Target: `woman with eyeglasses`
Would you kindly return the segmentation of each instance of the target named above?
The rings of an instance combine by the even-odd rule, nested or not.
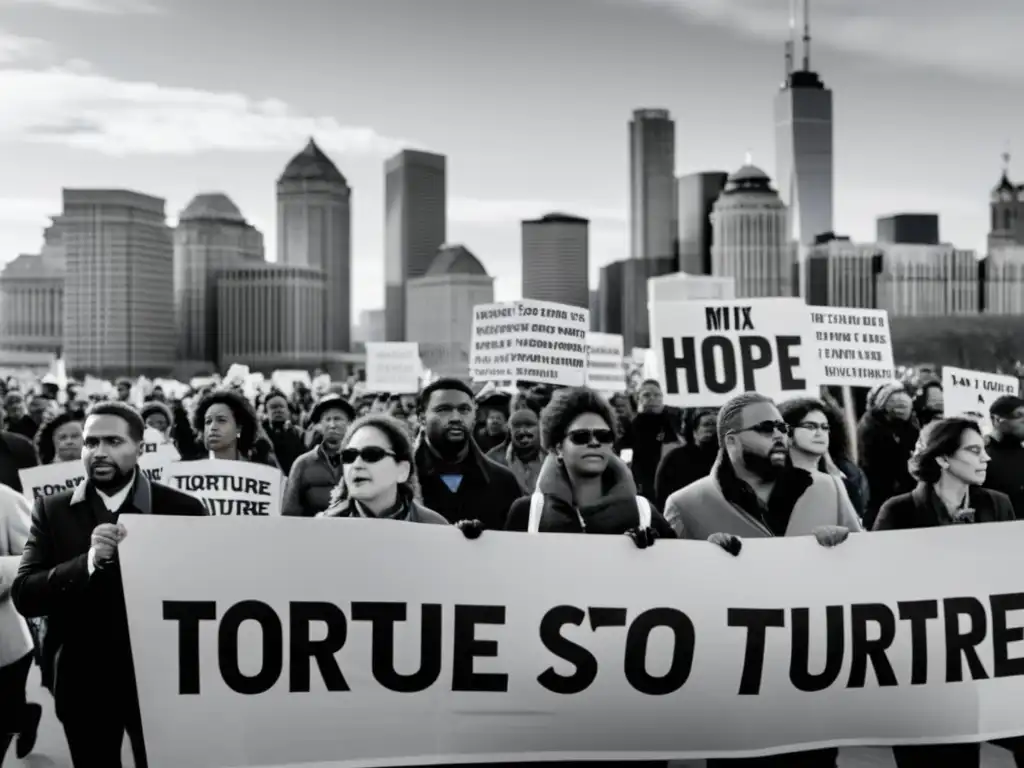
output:
[[[533,532],[619,534],[629,533],[640,548],[647,546],[657,538],[675,538],[675,533],[651,503],[639,495],[630,470],[614,453],[613,448],[616,439],[615,416],[608,402],[596,392],[585,388],[558,390],[541,415],[541,442],[548,455],[540,469],[535,494],[517,500],[510,508],[506,530]]]
[[[374,413],[356,420],[348,430],[341,448],[342,479],[333,491],[329,507],[317,517],[384,519],[416,523],[448,525],[448,521],[441,515],[422,504],[415,472],[412,441],[403,423],[381,413]],[[477,520],[468,520],[457,525],[468,538],[476,538],[483,527]]]
[[[1009,522],[1015,519],[1012,504],[1005,494],[983,488],[989,457],[978,424],[969,418],[947,418],[931,422],[922,431],[908,466],[918,485],[912,492],[893,497],[882,505],[874,522],[873,531],[899,530],[974,523]],[[951,768],[977,768],[980,764],[980,744],[950,744],[945,745],[901,746],[892,748],[897,768],[917,768],[921,766],[941,766]],[[1019,738],[993,742],[1012,752],[1017,766],[1024,766],[1024,746]]]

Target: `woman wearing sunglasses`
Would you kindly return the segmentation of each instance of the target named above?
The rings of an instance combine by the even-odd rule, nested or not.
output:
[[[558,390],[541,415],[541,441],[548,454],[539,474],[536,494],[517,500],[511,507],[506,528],[511,530],[538,532],[618,534],[629,533],[640,547],[648,546],[658,537],[675,538],[675,534],[652,504],[638,495],[630,470],[613,452],[616,435],[614,412],[602,396],[586,388]]]
[[[328,509],[320,517],[376,518],[418,523],[448,525],[448,521],[438,513],[422,505],[415,473],[412,442],[405,426],[391,417],[376,412],[355,421],[347,433],[341,448],[342,479],[333,491]],[[468,538],[476,538],[482,528],[478,521],[470,520],[458,526]]]

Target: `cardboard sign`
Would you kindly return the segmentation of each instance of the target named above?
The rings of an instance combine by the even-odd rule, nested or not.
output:
[[[720,407],[735,395],[745,392],[760,392],[778,402],[799,396],[817,396],[820,387],[814,342],[805,305],[801,299],[775,298],[658,303],[651,304],[651,335],[658,377],[663,386],[665,404],[681,407]]]
[[[23,489],[23,495],[33,504],[36,498],[54,495],[67,490],[73,490],[85,479],[86,475],[84,464],[81,460],[66,462],[61,462],[18,470]]]
[[[210,516],[280,516],[283,487],[283,476],[279,469],[265,465],[244,461],[207,459],[198,461],[180,462],[169,465],[163,474],[165,478],[164,483],[178,490],[188,493],[203,502]]]
[[[870,387],[895,380],[894,359],[887,311],[874,309],[808,307],[817,349],[818,380],[824,385]]]
[[[996,399],[1004,395],[1018,395],[1020,384],[1016,377],[963,369],[945,365],[942,370],[942,379],[945,417],[966,416],[976,419],[981,425],[984,432],[991,432],[992,426],[989,410]]]
[[[591,332],[587,333],[588,362],[586,387],[609,395],[625,391],[627,387],[626,374],[626,367],[624,359],[624,340],[622,335]]]
[[[584,386],[586,381],[589,311],[578,307],[531,300],[520,300],[499,304],[479,305],[475,306],[471,346],[471,375],[474,381],[492,381],[503,384],[519,381],[535,381],[558,386]]]
[[[418,392],[421,369],[419,354],[419,346],[417,342],[367,342],[366,347],[366,387],[368,391],[378,393],[403,394],[412,394]]]

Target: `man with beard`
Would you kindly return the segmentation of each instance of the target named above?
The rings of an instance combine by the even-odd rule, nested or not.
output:
[[[510,469],[519,481],[524,495],[533,493],[546,454],[540,447],[539,418],[530,408],[522,408],[513,413],[508,422],[510,433],[509,439],[487,453],[487,458]]]
[[[516,476],[508,469],[486,458],[473,439],[472,432],[475,422],[475,408],[472,390],[460,380],[447,378],[429,384],[420,394],[419,408],[422,415],[423,429],[415,450],[416,469],[425,506],[438,512],[454,525],[463,520],[480,520],[486,529],[503,530],[511,504],[523,494]]]
[[[54,665],[53,690],[57,717],[62,722],[75,768],[119,768],[124,733],[130,738],[137,768],[146,768],[146,760],[117,550],[127,531],[118,519],[125,514],[206,516],[205,508],[197,499],[166,486],[149,481],[136,467],[143,448],[144,424],[138,412],[125,403],[111,402],[94,405],[85,421],[83,457],[88,478],[74,490],[35,500],[29,537],[11,591],[15,609],[26,618],[49,617],[43,652],[46,662]]]
[[[771,399],[756,393],[742,393],[723,405],[718,417],[717,428],[720,451],[710,474],[672,494],[667,501],[665,517],[681,538],[700,539],[730,537],[736,554],[744,537],[761,538],[780,536],[814,535],[821,546],[836,546],[846,539],[850,532],[863,530],[834,477],[821,473],[811,473],[789,466],[789,428]],[[837,768],[838,749],[825,749],[766,757],[707,761],[708,768]]]
[[[355,409],[339,394],[329,394],[320,399],[310,414],[310,424],[318,433],[321,441],[313,449],[301,455],[295,460],[287,479],[283,496],[282,515],[313,517],[329,508],[332,491],[342,478],[341,446],[350,425],[355,419]]]

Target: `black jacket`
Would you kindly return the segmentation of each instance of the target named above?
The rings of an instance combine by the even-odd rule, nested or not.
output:
[[[26,438],[18,434],[4,431],[0,433],[0,482],[20,493],[24,491],[19,474],[19,470],[31,468],[38,465],[38,459],[34,445]]]
[[[883,503],[871,530],[902,530],[942,526],[952,522],[943,502],[937,497],[932,486],[921,482],[912,492],[894,497]],[[974,523],[1015,521],[1014,511],[1009,499],[1005,494],[972,485],[968,492],[968,504],[975,512]]]
[[[677,491],[710,474],[719,452],[717,445],[703,446],[689,443],[670,450],[661,460],[658,466],[655,481],[655,502],[659,509],[665,509],[668,497]]]
[[[278,427],[273,426],[268,422],[264,422],[264,429],[273,446],[273,452],[279,464],[283,474],[287,476],[297,458],[308,451],[305,441],[305,437],[302,431],[296,427],[290,425]]]
[[[919,431],[915,425],[908,421],[893,421],[873,412],[866,413],[858,426],[858,455],[861,468],[865,474],[869,490],[869,496],[864,515],[864,527],[870,529],[880,507],[889,499],[897,495],[910,492],[916,484],[909,472],[908,462],[916,443]]]
[[[1001,439],[993,435],[988,438],[986,447],[990,457],[984,487],[1008,495],[1017,519],[1024,519],[1024,444],[1011,438]]]
[[[134,673],[119,565],[115,562],[90,576],[87,563],[93,529],[99,524],[116,522],[117,516],[108,511],[88,480],[73,490],[36,500],[30,533],[11,592],[15,608],[25,617],[48,617],[48,627],[43,654],[53,669],[53,689],[57,715],[63,721],[67,715],[98,707],[137,707]],[[118,513],[203,516],[207,515],[201,501],[164,485],[149,482],[143,473],[137,473],[133,489]]]
[[[414,457],[424,505],[440,514],[452,524],[465,520],[479,520],[487,529],[500,530],[504,528],[511,505],[523,494],[519,482],[511,471],[486,458],[474,441],[470,440],[469,451],[463,460],[455,467],[463,477],[457,491],[452,492],[441,477],[444,466],[443,460],[428,445],[422,436],[417,442]]]

